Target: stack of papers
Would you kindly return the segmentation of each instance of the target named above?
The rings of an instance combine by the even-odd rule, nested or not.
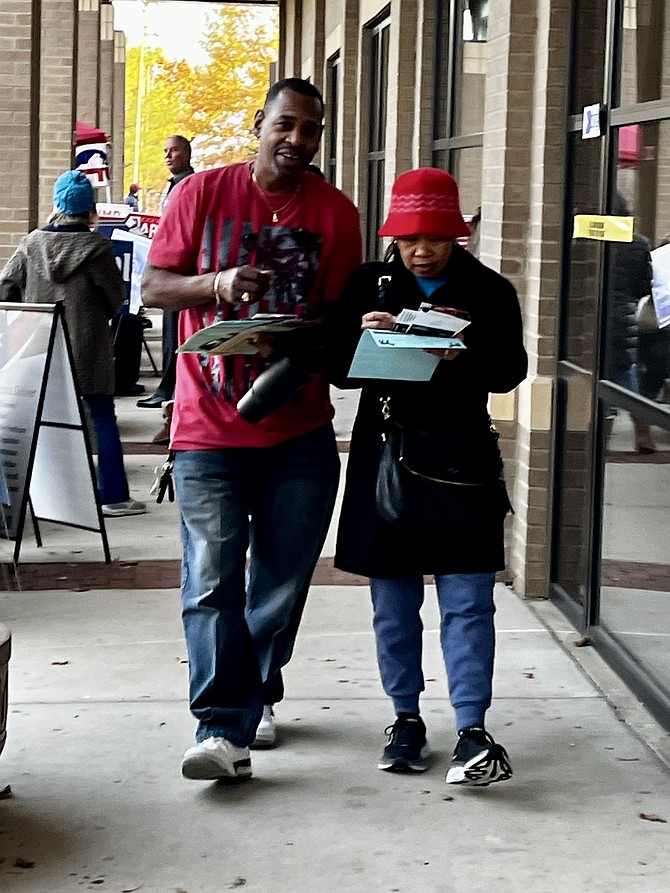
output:
[[[253,338],[260,333],[275,334],[291,330],[301,325],[301,320],[294,316],[278,314],[258,314],[250,318],[217,322],[195,333],[178,348],[178,353],[197,353],[211,355],[255,355],[258,351],[258,346],[252,342]]]
[[[427,353],[427,349],[447,350],[452,349],[466,350],[465,345],[460,339],[441,336],[417,335],[384,330],[363,330],[348,374],[350,378],[360,378],[417,381],[426,381],[431,378],[440,361],[440,357]]]

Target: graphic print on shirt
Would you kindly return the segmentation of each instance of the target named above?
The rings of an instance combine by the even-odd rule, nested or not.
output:
[[[253,313],[280,313],[304,316],[308,308],[308,301],[320,262],[323,236],[303,229],[264,225],[256,236],[250,221],[242,223],[242,233],[235,267],[250,264],[271,272],[271,286],[262,300],[243,310],[243,317],[253,308]],[[204,383],[214,397],[223,396],[227,402],[233,402],[246,392],[260,372],[269,365],[255,356],[209,356],[202,354],[199,359]],[[202,269],[212,270],[211,258],[218,254],[218,269],[225,269],[230,266],[230,250],[232,221],[229,217],[224,221],[221,232],[221,241],[215,253],[213,243],[213,221],[208,217],[203,233]],[[238,305],[223,304],[213,318],[205,311],[202,321],[203,327],[221,319],[237,318],[240,309]]]

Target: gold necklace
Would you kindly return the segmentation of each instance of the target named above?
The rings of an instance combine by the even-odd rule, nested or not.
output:
[[[256,187],[257,193],[271,212],[272,216],[272,223],[275,224],[279,222],[278,215],[286,210],[295,200],[301,194],[302,183],[298,188],[291,196],[289,200],[285,204],[275,210],[266,197],[265,192],[258,183],[255,171],[252,174],[252,180]]]

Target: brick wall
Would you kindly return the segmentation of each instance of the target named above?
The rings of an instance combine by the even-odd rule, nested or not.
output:
[[[126,72],[125,55],[126,40],[123,32],[115,31],[114,36],[113,92],[112,126],[110,132],[112,136],[112,197],[114,201],[121,201],[126,193],[126,187],[130,181],[126,183],[125,168],[125,76]]]
[[[0,6],[0,80],[2,84],[3,138],[0,142],[0,169],[5,173],[0,199],[0,263],[5,263],[22,235],[37,225],[38,208],[39,86],[39,62],[40,24],[38,16],[39,4],[34,0],[4,0]]]
[[[99,124],[100,40],[100,0],[79,0],[77,85],[77,94],[76,111],[77,119],[95,127]]]
[[[39,205],[38,218],[40,226],[52,211],[53,182],[64,171],[72,168],[75,122],[75,89],[76,63],[74,59],[76,48],[74,35],[77,25],[77,0],[42,0],[41,19],[41,53],[39,137]]]

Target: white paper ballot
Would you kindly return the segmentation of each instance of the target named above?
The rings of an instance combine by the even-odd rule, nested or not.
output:
[[[432,376],[440,361],[440,357],[426,353],[426,349],[466,349],[462,341],[456,338],[437,337],[407,334],[386,330],[363,330],[348,374],[350,378],[386,379],[412,381],[428,381]]]

